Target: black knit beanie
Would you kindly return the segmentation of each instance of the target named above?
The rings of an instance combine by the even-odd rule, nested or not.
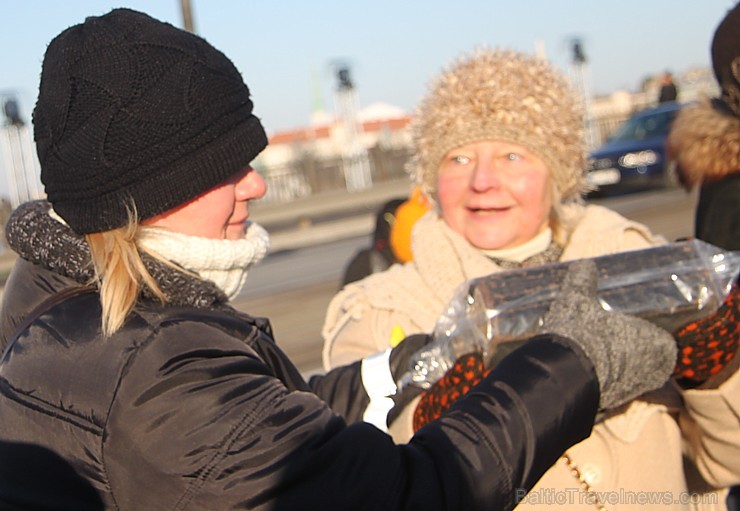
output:
[[[734,114],[740,118],[740,3],[730,10],[717,27],[712,41],[711,50],[714,74],[721,88],[721,99]]]
[[[34,132],[45,191],[56,212],[79,234],[107,231],[125,225],[128,220],[127,210],[133,202],[139,219],[150,218],[182,204],[221,183],[250,163],[267,144],[267,138],[258,118],[253,115],[249,91],[240,74],[228,58],[200,37],[132,10],[116,9],[102,16],[87,18],[84,23],[68,28],[49,44],[44,59],[38,100],[33,115]]]

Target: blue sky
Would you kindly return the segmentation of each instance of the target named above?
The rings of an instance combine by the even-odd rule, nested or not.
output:
[[[411,111],[425,90],[427,82],[453,57],[481,45],[509,47],[533,53],[537,39],[541,40],[549,59],[566,71],[572,58],[568,41],[580,37],[588,57],[593,91],[606,94],[618,89],[636,90],[643,77],[669,69],[680,72],[694,66],[710,65],[709,45],[716,25],[737,0],[630,0],[608,1],[580,0],[428,0],[405,1],[391,0],[191,0],[196,31],[232,59],[252,91],[256,111],[269,131],[306,125],[318,96],[327,110],[333,110],[334,62],[349,63],[361,106],[382,100]],[[182,27],[180,0],[2,0],[4,24],[0,34],[0,94],[16,93],[25,119],[31,116],[44,49],[50,40],[64,28],[123,5]]]

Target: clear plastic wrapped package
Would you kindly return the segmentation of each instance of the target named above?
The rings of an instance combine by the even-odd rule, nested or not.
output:
[[[469,281],[462,285],[436,324],[432,342],[413,357],[414,365],[404,377],[402,384],[412,383],[426,389],[439,380],[461,355],[479,351],[490,366],[521,342],[536,334],[566,272],[570,262],[561,262],[510,271],[504,271]],[[598,270],[598,298],[604,309],[639,316],[671,331],[716,311],[729,292],[740,270],[740,252],[729,252],[698,240],[691,240],[593,258]],[[495,353],[492,349],[494,338],[497,344]]]

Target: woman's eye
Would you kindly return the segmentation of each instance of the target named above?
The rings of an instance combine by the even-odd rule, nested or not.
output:
[[[509,153],[506,155],[506,159],[510,161],[515,161],[521,159],[521,155],[520,155],[517,153]]]
[[[466,164],[470,163],[470,158],[465,156],[460,155],[456,155],[451,158],[451,159],[454,163],[461,164]]]

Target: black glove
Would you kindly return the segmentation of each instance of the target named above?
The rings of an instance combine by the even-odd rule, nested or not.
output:
[[[408,337],[391,351],[390,360],[391,371],[397,384],[399,383],[404,374],[410,371],[415,361],[411,358],[432,340],[431,336],[426,334],[417,334]],[[387,418],[388,427],[394,421],[407,405],[423,392],[422,388],[413,384],[404,384],[392,397],[394,402],[394,406],[390,411]]]
[[[410,402],[422,392],[422,388],[410,384],[399,387],[399,383],[404,374],[411,370],[413,362],[410,358],[431,341],[431,336],[424,334],[417,334],[407,337],[394,348],[369,356],[362,360],[361,372],[363,385],[370,400],[363,417],[366,422],[372,423],[385,431],[405,407]]]

